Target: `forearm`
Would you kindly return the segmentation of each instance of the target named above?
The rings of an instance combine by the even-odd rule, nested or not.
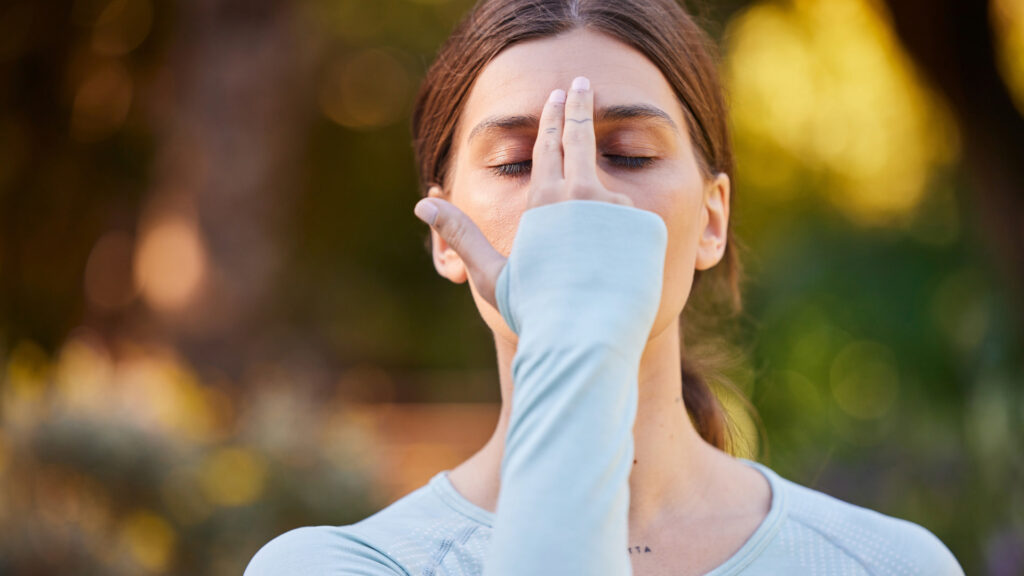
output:
[[[632,428],[636,413],[638,364],[659,305],[667,234],[663,221],[653,213],[630,207],[587,201],[572,201],[525,212],[508,265],[498,283],[498,302],[503,316],[520,338],[513,364],[514,395],[502,469],[502,481],[495,530],[485,569],[487,576],[531,574],[631,574],[627,545],[629,491],[628,484],[633,452]]]

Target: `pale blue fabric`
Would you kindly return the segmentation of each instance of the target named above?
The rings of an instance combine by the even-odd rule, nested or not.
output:
[[[638,364],[659,305],[667,237],[666,225],[657,214],[636,208],[588,200],[573,200],[531,209],[523,214],[509,260],[496,285],[499,311],[520,338],[513,364],[514,398],[501,473],[502,483],[496,514],[480,508],[458,494],[442,470],[425,485],[368,518],[351,525],[300,528],[281,535],[264,546],[252,559],[244,576],[296,575],[537,576],[626,576],[632,573],[627,541],[629,494],[628,481],[633,455],[632,425],[636,417]],[[943,543],[923,527],[844,502],[786,480],[759,463],[742,460],[766,476],[773,492],[770,513],[741,549],[708,576],[745,575],[963,575],[962,569]]]

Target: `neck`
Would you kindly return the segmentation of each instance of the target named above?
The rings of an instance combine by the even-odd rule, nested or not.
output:
[[[696,509],[706,498],[709,464],[723,454],[708,444],[700,437],[687,414],[681,392],[681,366],[678,318],[648,341],[640,362],[637,416],[633,430],[634,442],[634,466],[630,476],[630,505],[629,518],[631,534],[643,534],[666,519],[667,515]],[[496,430],[484,448],[452,472],[453,481],[460,479],[466,497],[487,510],[495,510],[500,483],[500,467],[511,411],[513,387],[511,366],[516,344],[496,337],[496,343],[502,399],[502,408]]]

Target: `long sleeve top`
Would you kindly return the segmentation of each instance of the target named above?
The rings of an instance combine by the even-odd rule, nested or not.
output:
[[[636,416],[639,361],[659,307],[667,237],[666,225],[658,215],[638,208],[586,200],[572,200],[530,209],[523,214],[507,265],[498,278],[496,297],[500,313],[519,339],[512,367],[514,394],[501,471],[501,487],[496,512],[482,509],[463,497],[450,483],[447,470],[437,473],[427,484],[360,522],[345,525],[296,528],[270,541],[251,559],[244,576],[296,575],[555,576],[575,575],[628,576],[632,574],[628,544],[629,477],[633,454],[632,428]],[[780,574],[835,575],[888,574],[963,575],[962,569],[944,544],[924,527],[850,504],[786,480],[758,462],[742,460],[765,475],[773,492],[769,514],[741,548],[707,576]]]

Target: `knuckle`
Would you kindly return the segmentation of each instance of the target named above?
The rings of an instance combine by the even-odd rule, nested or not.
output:
[[[534,186],[532,192],[535,197],[540,198],[553,198],[558,195],[560,187],[553,183],[539,183]]]
[[[551,196],[550,196],[538,191],[532,191],[528,203],[529,208],[537,207],[546,205],[552,203]]]
[[[593,137],[593,133],[588,133],[588,131],[574,128],[575,129],[567,129],[563,136],[563,140],[568,143],[579,144],[589,142]]]
[[[590,197],[596,195],[599,189],[595,182],[594,182],[588,178],[576,178],[569,186],[571,195],[575,197]]]

